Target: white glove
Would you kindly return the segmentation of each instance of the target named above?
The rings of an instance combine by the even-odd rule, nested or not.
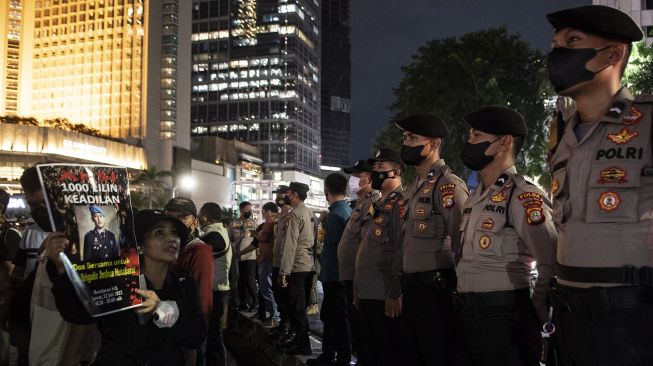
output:
[[[174,301],[161,301],[157,306],[154,312],[154,317],[153,317],[155,325],[160,328],[170,328],[175,324],[179,317],[179,309],[177,303]]]

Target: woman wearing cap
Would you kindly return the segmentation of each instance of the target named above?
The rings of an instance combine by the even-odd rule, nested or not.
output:
[[[102,338],[102,344],[93,365],[184,365],[183,349],[190,350],[197,348],[205,338],[206,326],[202,312],[198,290],[192,278],[178,275],[168,271],[169,265],[177,260],[181,243],[185,242],[187,230],[184,224],[158,210],[144,210],[135,215],[134,222],[142,269],[149,290],[136,290],[143,299],[143,306],[134,311],[127,310],[93,319],[84,308],[64,270],[63,264],[58,255],[64,248],[66,239],[58,233],[53,233],[46,241],[46,246],[50,259],[47,269],[53,284],[53,291],[59,311],[64,319],[73,323],[87,324],[97,321]],[[165,313],[164,317],[153,317],[155,310],[158,314]]]

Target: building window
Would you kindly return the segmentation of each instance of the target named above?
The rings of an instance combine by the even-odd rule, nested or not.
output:
[[[642,0],[642,10],[649,10],[653,9],[653,0]]]

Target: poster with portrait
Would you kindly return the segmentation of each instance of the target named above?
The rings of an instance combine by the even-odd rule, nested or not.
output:
[[[66,271],[79,297],[91,315],[96,317],[139,306],[142,300],[134,293],[139,286],[140,269],[133,224],[133,217],[126,168],[104,165],[92,165],[55,163],[36,165],[44,192],[46,204],[50,215],[51,225],[64,234],[68,242],[62,257]]]

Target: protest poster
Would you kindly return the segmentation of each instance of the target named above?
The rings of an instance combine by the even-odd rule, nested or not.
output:
[[[139,306],[142,300],[134,292],[139,286],[140,269],[133,224],[133,217],[126,168],[104,165],[69,164],[37,164],[37,169],[43,189],[52,227],[63,233],[68,240],[68,244],[62,256],[66,272],[83,304],[92,316],[96,317]]]

